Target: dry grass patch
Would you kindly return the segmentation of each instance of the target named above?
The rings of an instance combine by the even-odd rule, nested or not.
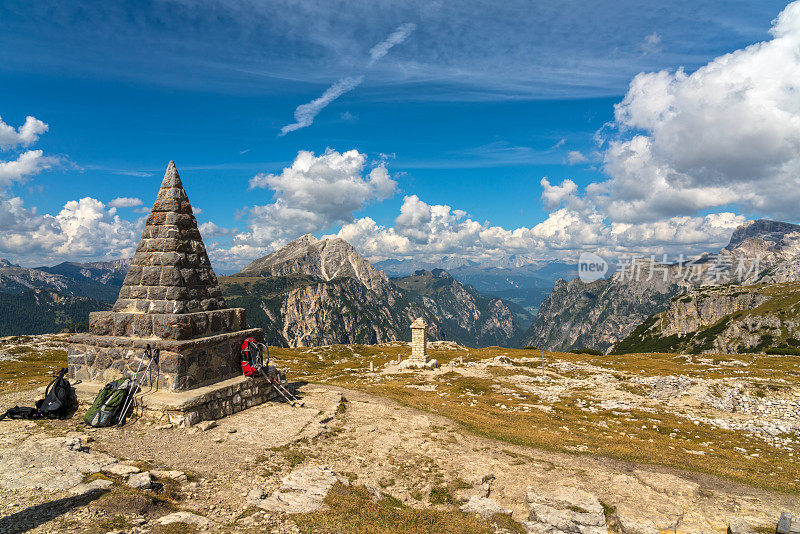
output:
[[[304,534],[335,534],[343,532],[350,534],[432,534],[449,533],[472,534],[490,534],[495,532],[494,523],[500,526],[513,525],[520,526],[507,518],[499,518],[487,521],[453,508],[441,509],[418,509],[409,507],[393,497],[384,497],[377,502],[373,502],[368,491],[363,486],[347,486],[335,484],[324,501],[329,510],[296,515],[292,518]]]

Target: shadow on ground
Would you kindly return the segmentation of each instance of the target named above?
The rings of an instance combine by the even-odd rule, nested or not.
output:
[[[73,509],[86,505],[105,494],[107,490],[97,489],[84,494],[60,499],[32,506],[5,517],[0,518],[0,534],[16,534],[29,531],[62,515]]]

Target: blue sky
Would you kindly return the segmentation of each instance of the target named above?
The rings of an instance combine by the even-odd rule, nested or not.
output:
[[[773,23],[786,2],[508,2],[500,6],[486,2],[314,2],[272,3],[251,1],[187,2],[0,2],[0,114],[8,137],[0,161],[11,164],[28,151],[41,151],[36,164],[0,171],[0,254],[22,264],[110,258],[129,253],[141,230],[142,208],[151,205],[168,160],[176,160],[217,269],[227,272],[303,233],[341,234],[371,258],[453,255],[485,259],[513,253],[537,258],[569,256],[588,248],[609,253],[704,249],[722,243],[736,224],[756,215],[796,220],[792,200],[761,194],[765,186],[791,187],[800,149],[796,137],[797,104],[742,81],[749,67],[755,80],[786,79],[790,95],[798,60],[778,61],[796,46],[798,9],[787,8],[783,23]],[[741,113],[739,124],[765,105],[776,113],[758,139],[782,139],[775,151],[761,150],[747,176],[736,176],[741,163],[727,163],[723,155],[754,144],[745,134],[724,127],[726,108]],[[309,125],[280,134],[296,121],[295,109],[316,99],[342,79],[361,81],[317,111]],[[26,137],[18,130],[30,116],[46,124]],[[718,99],[718,115],[692,112],[707,99]],[[315,153],[310,171],[295,160],[301,150]],[[708,62],[738,50],[738,58],[717,68]],[[685,140],[705,128],[704,142]],[[251,188],[255,176],[272,176]],[[699,147],[694,156],[680,144]],[[763,49],[744,48],[762,41]]]

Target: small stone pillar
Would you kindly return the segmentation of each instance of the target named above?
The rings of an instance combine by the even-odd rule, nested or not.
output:
[[[424,362],[427,361],[427,339],[426,332],[428,324],[420,317],[415,320],[410,326],[412,335],[411,348],[411,359],[420,360]]]
[[[427,353],[427,324],[424,319],[419,317],[410,325],[412,337],[411,344],[411,357],[399,363],[401,368],[433,368],[437,367],[437,361],[428,358]]]

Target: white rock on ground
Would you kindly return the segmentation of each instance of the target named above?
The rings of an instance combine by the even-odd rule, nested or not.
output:
[[[638,518],[633,518],[624,514],[617,513],[616,517],[623,534],[659,534],[660,531],[652,520],[645,520]]]
[[[263,499],[255,498],[257,489],[250,493],[249,503],[267,510],[288,513],[304,513],[318,510],[324,507],[323,501],[332,486],[337,482],[348,483],[345,479],[339,477],[327,467],[309,466],[293,471],[282,479],[282,486],[270,496]]]
[[[485,517],[491,517],[496,514],[511,515],[512,511],[504,508],[492,499],[486,497],[475,495],[470,498],[468,502],[461,506],[461,510],[468,513],[473,513],[481,515]]]
[[[91,452],[83,446],[80,438],[70,437],[43,438],[39,436],[30,436],[16,446],[0,449],[0,487],[8,489],[37,489],[56,492],[69,490],[82,483],[84,474],[98,473],[105,467],[117,462],[116,458],[103,453]]]
[[[207,528],[211,525],[211,521],[205,517],[189,512],[183,511],[179,511],[161,517],[156,521],[161,525],[167,525],[175,523],[183,523],[197,526],[201,528]]]
[[[527,491],[527,499],[530,512],[530,520],[523,523],[530,534],[551,534],[570,533],[593,534],[608,534],[603,508],[596,496],[584,491],[575,488],[563,487],[548,491],[540,491],[533,487],[529,487]]]
[[[755,532],[747,521],[741,518],[733,517],[729,521],[728,530],[728,534],[754,534]]]
[[[115,475],[122,476],[126,476],[140,472],[140,469],[134,466],[117,463],[102,467],[102,472]]]
[[[153,476],[148,472],[143,472],[131,475],[126,482],[127,486],[138,489],[148,489],[152,487],[153,480]]]

